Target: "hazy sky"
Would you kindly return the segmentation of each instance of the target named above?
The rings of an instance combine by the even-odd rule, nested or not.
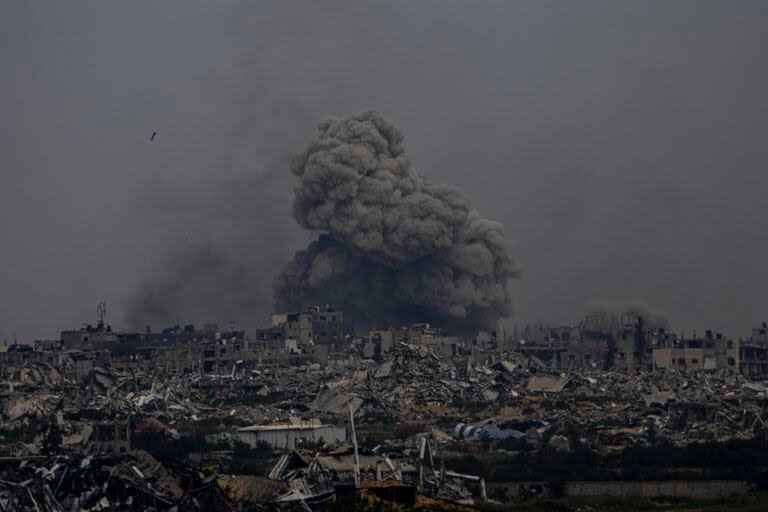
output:
[[[322,118],[376,107],[401,127],[414,166],[432,181],[461,187],[484,216],[502,222],[516,246],[524,278],[517,284],[516,321],[574,322],[593,299],[638,299],[667,314],[676,329],[711,328],[741,335],[768,316],[768,228],[768,65],[768,2],[760,1],[454,1],[350,2],[102,1],[35,2],[7,0],[0,4],[0,301],[0,336],[28,341],[94,320],[97,301],[108,301],[111,324],[125,325],[125,303],[149,273],[162,272],[170,253],[198,237],[209,238],[229,222],[226,192],[241,180],[261,173],[309,138]],[[286,260],[306,239],[289,216],[290,181],[255,195],[250,215],[264,218],[226,239],[237,252],[239,239],[250,248],[279,239]],[[267,311],[256,307],[251,318],[237,320],[249,329],[265,322]],[[255,292],[267,301],[271,291],[267,285]],[[180,322],[228,318],[178,318]]]

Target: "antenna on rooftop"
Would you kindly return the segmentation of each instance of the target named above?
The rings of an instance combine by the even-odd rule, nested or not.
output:
[[[102,327],[106,324],[104,322],[106,315],[106,303],[104,302],[100,302],[97,306],[97,316],[99,321],[98,325],[100,326],[98,327]]]

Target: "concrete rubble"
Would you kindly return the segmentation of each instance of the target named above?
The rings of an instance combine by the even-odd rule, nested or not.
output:
[[[85,511],[118,510],[178,509],[182,507],[189,510],[235,510],[234,504],[216,484],[215,476],[188,468],[166,468],[146,452],[136,451],[130,454],[111,454],[89,455],[61,454],[54,456],[30,458],[3,458],[0,462],[0,504],[4,510],[64,511],[75,510]]]
[[[486,489],[486,477],[461,464],[462,457],[589,453],[604,457],[633,448],[672,447],[766,439],[768,385],[732,369],[612,369],[583,367],[566,370],[517,346],[483,343],[440,345],[429,340],[394,339],[384,347],[380,332],[374,345],[362,338],[348,337],[318,363],[317,354],[250,355],[246,347],[238,351],[231,365],[219,362],[171,371],[159,365],[160,350],[152,358],[135,349],[122,356],[103,354],[104,348],[30,351],[3,363],[0,393],[0,507],[4,510],[180,510],[320,509],[349,490],[371,489],[370,493],[409,501],[420,495],[467,504],[493,500]],[[167,350],[183,353],[193,350],[181,342]],[[214,346],[232,348],[217,337]]]

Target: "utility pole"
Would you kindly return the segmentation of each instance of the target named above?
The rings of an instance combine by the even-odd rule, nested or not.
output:
[[[353,467],[354,471],[355,484],[356,488],[360,488],[360,471],[359,458],[358,447],[355,430],[354,421],[354,413],[351,404],[348,404],[349,411],[350,417],[350,424],[351,434],[354,452],[354,463]]]

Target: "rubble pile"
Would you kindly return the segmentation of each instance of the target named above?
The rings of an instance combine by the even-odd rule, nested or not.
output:
[[[216,484],[216,474],[209,474],[189,468],[166,468],[146,452],[137,451],[130,454],[116,455],[87,455],[61,454],[57,456],[0,460],[0,502],[5,510],[65,511],[136,510],[183,508],[187,510],[234,510],[234,506]]]
[[[641,373],[634,375],[610,372],[583,373],[543,377],[538,374],[531,376],[525,389],[513,390],[517,396],[496,420],[540,420],[539,434],[552,429],[551,425],[568,425],[582,436],[573,440],[597,450],[621,450],[629,446],[650,445],[664,441],[679,446],[698,442],[753,438],[758,433],[765,432],[764,417],[765,404],[746,388],[744,378],[734,373],[722,370],[714,373],[695,375],[680,371]]]
[[[458,364],[453,359],[440,357],[427,348],[401,343],[385,361],[361,360],[357,367],[335,375],[335,379],[325,383],[313,403],[313,408],[322,413],[345,415],[349,404],[364,418],[384,417],[400,421],[421,420],[436,416],[456,413],[463,404],[486,404],[497,400],[504,391],[508,392],[517,378],[483,365],[476,365],[465,359]]]
[[[215,509],[248,508],[320,509],[338,496],[339,489],[368,487],[381,494],[423,495],[465,503],[486,501],[485,482],[481,476],[450,471],[446,465],[463,456],[507,457],[588,453],[602,457],[633,448],[766,439],[768,387],[726,367],[712,371],[675,369],[623,371],[592,368],[564,371],[532,355],[501,348],[459,347],[443,344],[395,342],[384,352],[364,348],[364,339],[351,340],[323,365],[305,357],[235,361],[226,372],[165,372],[151,364],[123,368],[94,365],[74,369],[71,357],[63,365],[22,359],[2,368],[6,385],[0,388],[0,505],[9,510],[72,510]],[[189,462],[207,464],[205,472]]]
[[[752,438],[765,430],[765,389],[734,372],[723,369],[713,372],[660,371],[631,374],[603,371],[563,373],[550,370],[532,358],[526,358],[514,353],[503,353],[482,363],[464,359],[440,357],[427,348],[403,344],[383,361],[363,360],[353,369],[334,373],[334,379],[321,386],[311,403],[313,411],[332,420],[346,415],[350,406],[362,421],[384,417],[403,422],[416,421],[427,422],[452,417],[459,421],[491,421],[495,424],[519,424],[537,422],[539,434],[552,435],[566,426],[581,436],[570,440],[597,449],[620,450],[629,446],[648,445],[664,441],[679,445],[697,442]],[[497,439],[515,429],[501,429],[506,432],[492,435]],[[317,384],[310,380],[305,390]]]
[[[284,364],[261,365],[223,376],[180,375],[167,378],[140,372],[122,373],[95,366],[75,386],[62,381],[55,370],[43,377],[41,362],[20,367],[12,374],[19,377],[0,394],[0,409],[6,429],[46,427],[54,420],[70,445],[89,441],[83,411],[93,410],[100,419],[135,419],[135,424],[176,436],[182,426],[227,416],[240,425],[280,423],[297,416],[314,416],[335,424],[352,410],[363,423],[383,418],[398,422],[428,422],[434,420],[475,423],[492,418],[496,423],[538,421],[541,429],[553,424],[570,424],[591,447],[616,449],[665,439],[677,444],[711,440],[748,439],[765,428],[763,417],[766,389],[727,369],[708,373],[677,370],[630,374],[604,371],[559,373],[531,358],[507,351],[481,358],[439,356],[430,348],[400,343],[385,357],[366,359],[350,357],[354,365]]]

